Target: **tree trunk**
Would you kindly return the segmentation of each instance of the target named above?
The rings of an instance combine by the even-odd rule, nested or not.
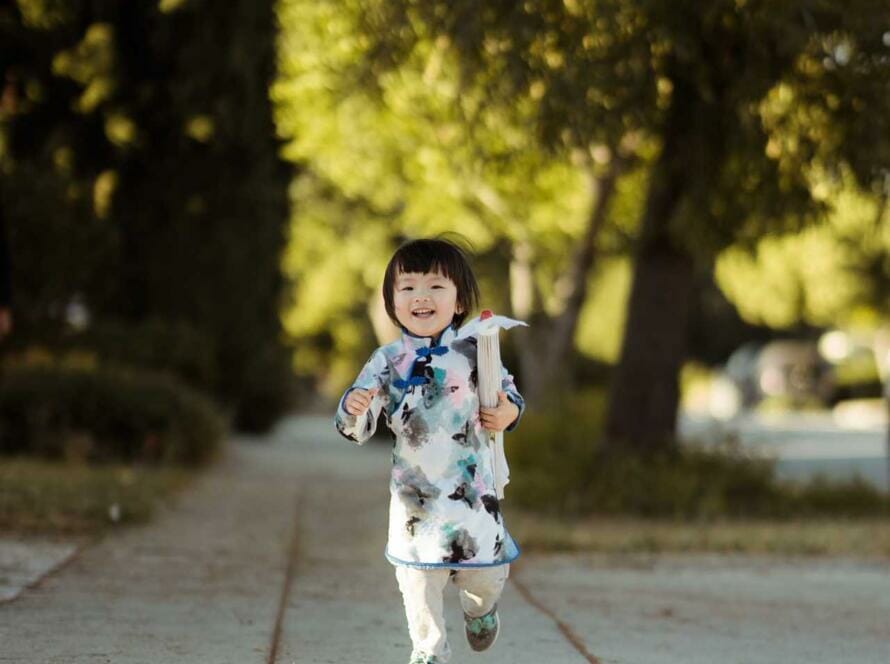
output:
[[[554,319],[547,349],[548,361],[547,365],[551,372],[558,373],[559,368],[564,366],[572,349],[580,312],[588,294],[588,277],[596,259],[596,239],[604,223],[614,191],[616,180],[622,169],[621,162],[616,161],[605,175],[598,177],[590,176],[591,186],[594,193],[594,201],[584,236],[576,251],[567,276],[570,287],[563,310],[558,317]]]
[[[692,115],[687,107],[673,109],[675,122],[666,135],[665,145],[655,165],[644,211],[620,359],[611,386],[605,428],[606,443],[613,449],[630,449],[640,454],[670,448],[674,442],[679,395],[678,376],[686,351],[688,315],[694,280],[692,257],[670,233],[670,222],[684,193],[686,154],[690,145],[687,121]]]
[[[530,327],[518,327],[510,332],[514,337],[518,351],[521,380],[520,389],[527,403],[532,403],[535,396],[540,393],[538,377],[541,373],[541,364],[543,357],[539,350],[542,339],[542,331],[547,329],[547,319],[542,310],[540,293],[534,281],[534,250],[530,242],[518,242],[513,245],[509,272],[511,305],[513,316],[528,323]]]
[[[566,365],[572,348],[579,315],[587,295],[588,278],[596,258],[596,238],[605,221],[617,178],[625,163],[617,157],[604,175],[596,176],[590,175],[590,184],[593,191],[593,202],[585,232],[564,275],[558,281],[567,285],[563,310],[556,318],[550,319],[544,315],[539,305],[540,297],[533,283],[532,255],[526,246],[517,245],[511,267],[511,290],[515,315],[530,323],[530,328],[517,328],[517,336],[521,347],[520,358],[524,396],[529,403],[542,403],[565,388]]]

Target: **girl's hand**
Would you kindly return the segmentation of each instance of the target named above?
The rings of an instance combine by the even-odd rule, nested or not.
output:
[[[480,408],[480,418],[482,425],[486,430],[498,432],[507,428],[516,418],[519,414],[519,407],[508,399],[505,392],[499,390],[498,395],[498,405],[493,408]]]
[[[359,416],[364,414],[370,406],[372,400],[379,390],[379,387],[375,387],[369,390],[358,388],[350,392],[345,401],[344,406],[345,410],[352,415]]]

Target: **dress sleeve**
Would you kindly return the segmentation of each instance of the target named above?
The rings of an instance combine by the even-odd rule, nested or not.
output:
[[[515,385],[514,378],[502,364],[501,367],[501,380],[502,378],[501,388],[506,394],[508,399],[518,406],[519,412],[516,418],[504,431],[512,431],[517,425],[525,409],[525,402]]]
[[[348,439],[360,445],[367,441],[375,432],[380,411],[389,401],[388,383],[390,374],[384,353],[378,348],[368,360],[354,382],[342,395],[338,405],[334,419],[335,426],[338,432]],[[346,398],[351,391],[358,388],[367,390],[376,386],[380,389],[372,399],[370,406],[364,415],[356,416],[347,412],[344,406]]]

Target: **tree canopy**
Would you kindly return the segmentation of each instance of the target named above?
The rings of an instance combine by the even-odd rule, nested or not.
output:
[[[768,234],[801,230],[833,207],[818,189],[848,173],[854,188],[866,190],[884,182],[888,151],[886,8],[874,0],[860,0],[844,7],[816,0],[777,4],[730,0],[706,4],[616,0],[602,2],[534,0],[495,3],[347,0],[318,3],[285,2],[284,83],[276,97],[281,103],[290,89],[284,125],[292,138],[291,154],[349,200],[372,180],[375,190],[359,196],[364,206],[386,214],[399,233],[458,226],[477,240],[490,241],[484,229],[500,233],[514,248],[530,238],[532,254],[556,248],[554,264],[565,263],[566,244],[558,221],[536,236],[537,200],[550,196],[545,205],[575,211],[577,221],[591,201],[578,195],[591,180],[604,175],[617,158],[646,169],[634,220],[622,224],[633,238],[633,278],[610,415],[613,438],[657,440],[673,430],[678,368],[686,354],[687,320],[695,270],[709,269],[722,250],[735,245],[750,248]],[[533,187],[550,167],[576,174],[547,191]],[[319,110],[333,119],[291,124],[289,118]],[[332,145],[342,145],[354,161],[324,157]],[[329,102],[300,105],[319,91]],[[485,188],[466,179],[485,174]],[[535,279],[547,274],[546,267],[535,266]],[[561,282],[551,271],[554,294]],[[610,210],[611,229],[621,228]],[[314,143],[300,135],[313,132]]]

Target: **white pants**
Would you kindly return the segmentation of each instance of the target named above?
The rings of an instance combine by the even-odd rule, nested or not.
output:
[[[459,589],[460,602],[464,612],[474,618],[489,612],[498,600],[509,575],[509,564],[460,570],[440,569],[421,569],[404,566],[395,566],[395,573],[404,602],[409,631],[413,646],[412,659],[420,655],[435,656],[440,664],[445,664],[450,658],[451,652],[446,636],[443,608],[443,593],[449,578]]]

